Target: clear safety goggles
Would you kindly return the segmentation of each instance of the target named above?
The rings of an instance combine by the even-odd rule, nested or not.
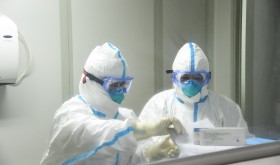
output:
[[[167,70],[166,73],[172,73],[172,81],[176,84],[180,86],[183,86],[189,83],[191,79],[199,83],[203,86],[208,84],[211,78],[211,73],[209,72],[200,71],[198,72],[193,72],[179,71]]]
[[[85,77],[86,75],[89,79],[98,83],[109,93],[115,94],[119,94],[128,93],[131,85],[134,78],[133,77],[119,78],[106,78],[102,79],[102,80],[91,74],[84,71]]]

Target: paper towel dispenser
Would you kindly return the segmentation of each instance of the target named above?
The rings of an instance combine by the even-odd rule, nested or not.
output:
[[[0,85],[10,84],[14,84],[16,82],[18,74],[19,56],[19,51],[18,34],[17,25],[5,15],[0,14]]]

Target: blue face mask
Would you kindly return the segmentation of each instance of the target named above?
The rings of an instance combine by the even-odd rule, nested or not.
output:
[[[183,92],[185,96],[189,97],[189,98],[194,96],[201,91],[201,89],[203,85],[203,84],[197,81],[193,80],[189,80],[189,81],[186,85],[182,86],[182,92]]]
[[[124,94],[119,94],[109,93],[111,99],[115,102],[119,104],[121,104],[124,99]]]

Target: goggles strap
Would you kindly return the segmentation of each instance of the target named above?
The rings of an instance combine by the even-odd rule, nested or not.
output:
[[[83,69],[83,73],[85,76],[83,79],[83,83],[87,82],[86,81],[86,77],[90,78],[89,79],[98,83],[101,85],[103,85],[104,81],[102,80],[101,80],[95,76],[89,73],[84,70]]]
[[[172,70],[166,70],[166,73],[169,74],[175,72]]]

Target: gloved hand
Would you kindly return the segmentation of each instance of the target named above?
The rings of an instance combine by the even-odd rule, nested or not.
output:
[[[159,138],[160,139],[156,141],[149,146],[144,152],[145,157],[147,158],[149,162],[160,160],[163,158],[176,158],[179,156],[180,152],[178,148],[173,142],[170,137],[170,135],[166,135],[168,136],[163,136]]]
[[[148,138],[154,136],[166,135],[175,130],[176,133],[179,134],[183,134],[186,132],[185,129],[181,123],[177,118],[173,117],[164,117],[160,119],[160,120],[152,122],[131,122],[132,127],[134,131],[134,135],[138,141],[139,140],[140,140]]]

